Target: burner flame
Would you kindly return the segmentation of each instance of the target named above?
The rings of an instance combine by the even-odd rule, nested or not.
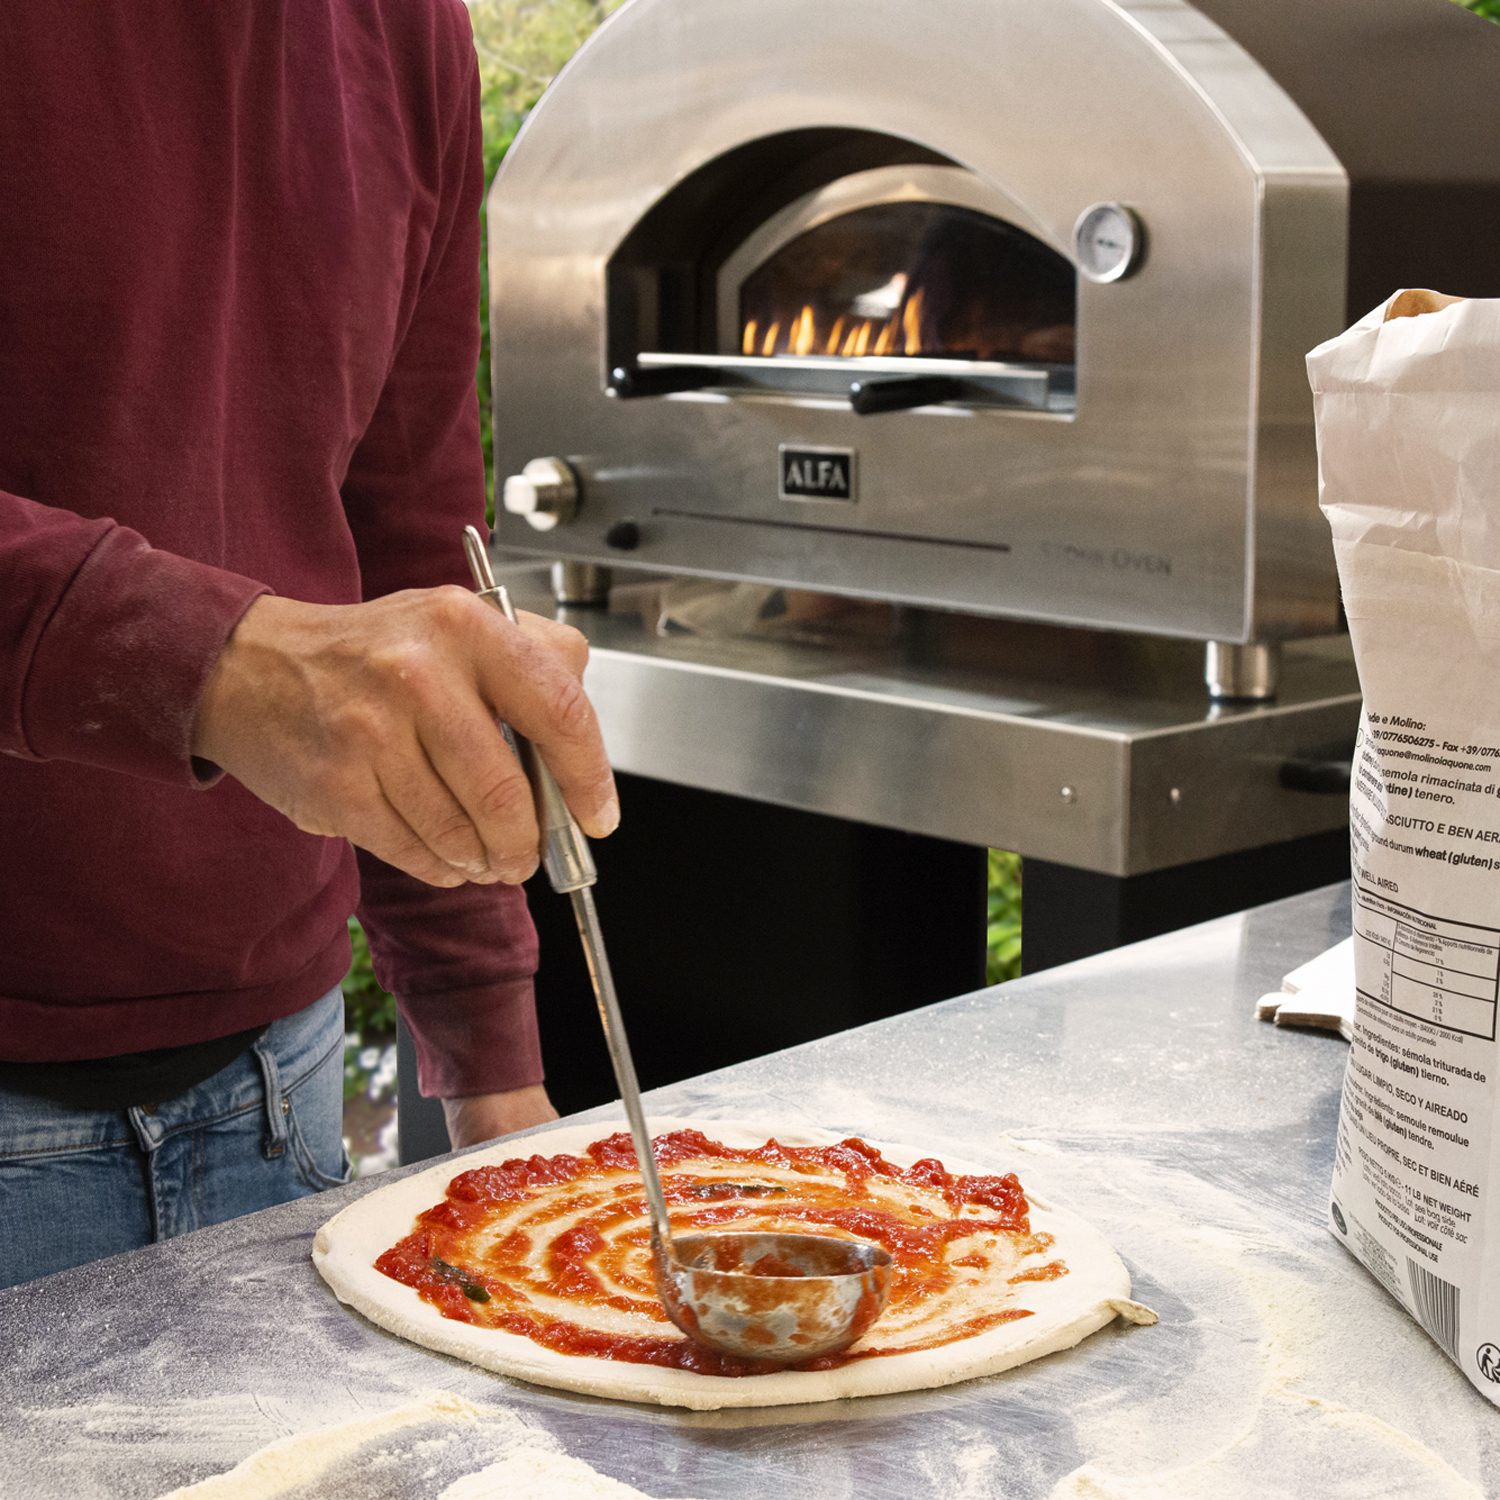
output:
[[[798,318],[789,332],[788,344],[789,352],[800,356],[812,353],[815,337],[815,318],[811,305],[804,305]]]
[[[772,322],[762,335],[758,320],[750,317],[743,325],[741,351],[744,355],[768,357],[779,354],[802,356],[820,353],[850,358],[872,355],[913,355],[923,353],[923,290],[920,286],[908,292],[908,277],[900,272],[885,285],[854,298],[851,314],[838,314],[827,329],[821,328],[814,307],[807,302],[788,324],[783,338],[781,318]]]
[[[902,318],[904,337],[903,352],[909,354],[918,354],[922,352],[921,327],[923,290],[919,287],[906,304],[901,314]]]

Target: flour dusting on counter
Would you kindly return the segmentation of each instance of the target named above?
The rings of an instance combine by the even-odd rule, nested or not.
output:
[[[559,1452],[528,1447],[452,1484],[441,1493],[437,1500],[651,1500],[643,1491],[602,1474],[584,1461]]]
[[[565,1453],[556,1439],[510,1411],[482,1407],[448,1392],[430,1391],[409,1403],[382,1413],[276,1440],[226,1472],[170,1492],[160,1500],[374,1500],[434,1491],[447,1480],[438,1500],[652,1500],[644,1492],[606,1476],[583,1461]]]
[[[1328,1278],[1311,1259],[1289,1253],[1226,1202],[1212,1204],[1218,1226],[1199,1217],[1211,1204],[1198,1196],[1176,1203],[1170,1185],[1139,1160],[1117,1157],[1107,1163],[1121,1196],[1152,1202],[1154,1259],[1179,1291],[1191,1291],[1195,1304],[1221,1316],[1196,1318],[1199,1333],[1223,1345],[1220,1358],[1200,1366],[1214,1381],[1176,1411],[1132,1401],[1128,1406],[1104,1400],[1085,1420],[1089,1448],[1101,1455],[1059,1480],[1048,1500],[1258,1500],[1267,1494],[1300,1493],[1310,1473],[1335,1469],[1349,1490],[1369,1495],[1422,1495],[1425,1500],[1479,1500],[1483,1492],[1423,1442],[1377,1414],[1352,1408],[1330,1394],[1358,1387],[1367,1377],[1358,1367],[1373,1359],[1399,1366],[1407,1352],[1349,1306],[1347,1277]],[[1428,1394],[1433,1401],[1466,1399],[1455,1370]],[[1418,1413],[1392,1406],[1386,1416],[1410,1422]],[[1163,1447],[1179,1461],[1161,1468]],[[1143,1417],[1152,1438],[1141,1443]]]

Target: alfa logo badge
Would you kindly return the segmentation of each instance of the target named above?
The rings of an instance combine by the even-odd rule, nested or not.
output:
[[[1476,1360],[1481,1374],[1491,1382],[1500,1383],[1500,1348],[1493,1343],[1486,1342],[1476,1350]]]
[[[852,503],[857,499],[855,450],[847,448],[816,448],[781,445],[779,449],[778,494],[782,500],[816,500]]]

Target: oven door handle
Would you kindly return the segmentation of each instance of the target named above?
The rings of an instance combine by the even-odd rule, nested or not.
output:
[[[938,375],[919,375],[867,379],[854,382],[849,387],[849,399],[854,412],[862,416],[905,410],[955,399],[963,396],[963,383],[956,378]]]
[[[700,389],[722,383],[724,378],[722,372],[716,369],[689,366],[661,368],[643,368],[633,365],[613,368],[607,386],[608,393],[620,399],[629,399],[660,396],[681,391]]]

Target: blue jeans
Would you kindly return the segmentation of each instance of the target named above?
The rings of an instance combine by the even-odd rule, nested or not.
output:
[[[119,1110],[81,1110],[0,1088],[0,1288],[15,1284],[307,1195],[347,1181],[349,1170],[342,1143],[343,1001],[337,988],[301,1012],[273,1023],[255,1046],[204,1082],[168,1102]]]

